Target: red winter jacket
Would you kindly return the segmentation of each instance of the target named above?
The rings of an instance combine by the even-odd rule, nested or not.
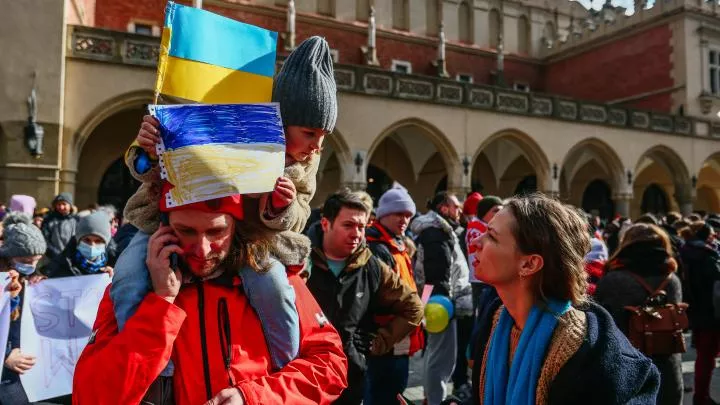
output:
[[[176,405],[200,405],[233,383],[242,393],[247,404],[330,404],[347,385],[347,362],[338,333],[326,320],[311,294],[297,274],[288,278],[296,293],[296,304],[299,312],[301,335],[299,356],[279,371],[273,373],[271,360],[259,319],[239,286],[239,278],[235,277],[232,287],[210,281],[185,285],[172,305],[152,292],[147,295],[122,332],[118,332],[108,288],[100,304],[92,338],[78,360],[73,380],[73,404],[138,404],[150,386],[172,357],[175,367],[173,382]],[[226,339],[229,334],[232,345],[229,371],[226,367]]]

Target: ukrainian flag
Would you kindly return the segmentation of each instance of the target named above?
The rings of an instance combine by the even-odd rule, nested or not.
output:
[[[162,143],[158,148],[160,159],[161,177],[172,185],[171,189],[163,196],[167,208],[239,194],[271,192],[277,178],[283,174],[285,159],[285,141],[278,103],[262,104],[240,104],[218,105],[195,104],[179,105],[150,105],[150,113],[159,120]]]
[[[274,71],[276,59],[277,33],[237,21],[199,9],[168,2],[166,10],[159,60],[155,92],[157,97],[179,103],[191,102],[213,104],[236,103],[259,103],[271,101]]]

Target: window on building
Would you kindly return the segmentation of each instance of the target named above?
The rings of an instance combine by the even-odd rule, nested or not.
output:
[[[458,9],[459,35],[459,40],[463,42],[469,43],[473,43],[473,10],[468,1],[462,1],[459,5]]]
[[[318,0],[317,6],[317,10],[318,14],[329,16],[334,16],[335,14],[335,0]]]
[[[426,32],[428,36],[437,36],[439,32],[439,27],[440,23],[439,18],[439,4],[438,0],[426,0],[426,16],[427,20],[426,22],[427,26],[426,28]]]
[[[134,23],[133,32],[137,34],[148,35],[152,35],[153,33],[153,28],[151,24]]]
[[[720,50],[716,49],[710,49],[708,59],[709,75],[710,93],[716,95],[720,95]]]
[[[554,25],[550,20],[545,25],[544,31],[543,32],[543,36],[544,46],[548,48],[554,46],[555,39],[556,33]]]
[[[521,16],[518,20],[518,54],[529,55],[530,53],[530,42],[531,44],[530,35],[530,25],[528,20],[526,16]]]
[[[409,30],[409,0],[393,0],[393,16],[393,28],[400,30]]]
[[[530,88],[529,84],[521,82],[516,82],[513,84],[513,88],[515,91],[530,92]]]
[[[407,61],[397,60],[393,60],[392,62],[392,66],[391,68],[393,72],[407,74],[411,74],[412,72],[412,65],[411,63]]]
[[[356,0],[356,19],[359,21],[368,21],[370,12],[370,0]]]
[[[489,14],[489,42],[491,48],[497,48],[499,42],[499,38],[501,26],[501,17],[500,12],[496,9],[492,9]]]
[[[474,80],[473,77],[473,75],[469,74],[457,74],[456,76],[456,80],[460,82],[472,84]]]

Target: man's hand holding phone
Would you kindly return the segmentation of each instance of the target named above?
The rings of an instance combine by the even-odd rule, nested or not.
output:
[[[178,255],[182,255],[183,251],[177,244],[178,240],[170,226],[162,225],[150,238],[148,244],[148,255],[146,260],[146,264],[150,273],[154,292],[162,298],[173,304],[182,284],[182,271],[178,268],[172,270],[170,256],[174,253]]]

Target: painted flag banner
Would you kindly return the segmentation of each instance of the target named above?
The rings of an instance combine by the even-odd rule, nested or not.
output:
[[[271,101],[278,35],[274,32],[227,18],[204,10],[169,2],[166,7],[155,91],[160,100],[166,99],[176,104],[195,103],[259,103]]]
[[[150,113],[160,122],[161,143],[156,147],[160,161],[161,177],[172,186],[164,197],[167,208],[239,194],[271,192],[277,179],[283,173],[285,160],[285,141],[278,103],[260,104],[227,104],[150,105]]]
[[[25,292],[21,316],[21,346],[22,352],[36,357],[36,364],[28,371],[20,376],[22,384],[30,403],[71,393],[73,376],[77,360],[90,338],[100,302],[106,288],[110,283],[111,279],[106,273],[96,275],[78,276],[44,280],[34,285],[24,284]]]

